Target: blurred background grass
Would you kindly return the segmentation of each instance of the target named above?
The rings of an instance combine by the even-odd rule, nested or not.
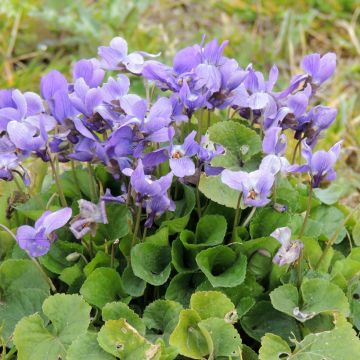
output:
[[[325,105],[337,107],[339,112],[336,122],[327,133],[321,144],[328,147],[341,137],[345,139],[346,151],[340,173],[344,182],[352,184],[352,188],[360,189],[360,155],[360,28],[359,24],[360,4],[359,0],[301,0],[295,1],[275,0],[197,0],[97,0],[0,0],[0,88],[18,87],[22,90],[39,91],[39,78],[53,67],[70,75],[72,63],[80,58],[96,56],[97,46],[106,44],[115,36],[120,35],[127,39],[130,50],[143,50],[155,53],[161,51],[162,60],[169,61],[174,53],[182,47],[199,42],[203,33],[209,38],[215,36],[220,40],[231,40],[225,54],[236,58],[243,67],[252,62],[259,70],[268,71],[274,62],[279,66],[281,77],[280,86],[285,84],[291,76],[297,72],[301,57],[308,53],[334,51],[338,57],[338,67],[335,75],[319,92],[317,100]]]

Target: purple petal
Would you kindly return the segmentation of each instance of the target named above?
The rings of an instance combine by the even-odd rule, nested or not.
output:
[[[321,58],[320,63],[320,64],[316,78],[320,84],[322,83],[332,76],[336,68],[336,54],[334,53],[327,53]]]
[[[40,97],[40,96],[35,93],[31,92],[24,92],[24,97],[26,101],[27,107],[27,111],[26,116],[29,116],[36,115],[40,113],[45,111],[44,108],[42,101]]]
[[[46,75],[42,77],[40,86],[41,90],[41,94],[44,99],[47,100],[53,97],[56,92],[58,91],[67,92],[68,90],[68,84],[65,78],[60,72],[56,70],[52,70]]]
[[[246,173],[242,171],[233,171],[226,169],[222,172],[221,177],[221,181],[225,184],[231,188],[239,191],[243,191],[243,180],[247,177],[247,173]]]
[[[171,170],[173,171],[174,175],[180,178],[182,178],[186,176],[190,176],[195,174],[195,165],[193,161],[189,158],[187,157],[183,157],[178,159],[172,158],[171,158],[169,162]]]
[[[316,53],[312,54],[311,54],[304,57],[301,63],[301,67],[310,75],[314,78],[317,74],[320,66],[320,55]]]
[[[72,209],[70,208],[64,208],[49,214],[43,219],[42,225],[44,228],[45,226],[46,234],[49,234],[58,229],[64,226],[70,219],[72,215]]]
[[[189,72],[196,68],[196,66],[200,64],[201,62],[201,55],[199,49],[199,47],[195,46],[190,46],[192,47],[187,47],[183,49],[176,53],[174,57],[173,64],[174,71],[178,74],[183,74],[181,73]]]

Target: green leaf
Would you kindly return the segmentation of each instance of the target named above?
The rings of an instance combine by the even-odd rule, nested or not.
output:
[[[314,189],[314,192],[317,198],[323,203],[327,205],[332,205],[336,203],[341,197],[345,195],[348,191],[346,188],[345,184],[341,184],[334,182],[332,182],[329,187],[325,189],[317,188]]]
[[[118,320],[108,320],[98,333],[98,341],[101,347],[107,352],[123,360],[129,360],[140,359],[149,360],[154,359],[156,355],[160,353],[160,345],[153,345],[137,332],[137,330],[127,323],[125,319]]]
[[[102,309],[102,317],[104,321],[124,319],[142,335],[145,335],[145,329],[146,331],[145,325],[141,318],[133,310],[129,308],[129,306],[122,302],[113,302],[105,305]]]
[[[226,319],[232,322],[236,322],[237,318],[237,315],[234,304],[228,299],[226,295],[221,292],[217,291],[198,291],[191,296],[190,303],[190,307],[198,313],[201,319],[216,318]]]
[[[97,333],[93,332],[88,332],[85,334],[80,336],[72,343],[68,349],[67,354],[67,360],[115,360],[115,358],[103,350],[99,345],[97,339]]]
[[[2,336],[6,341],[10,338],[18,321],[22,319],[23,317],[28,316],[37,312],[41,312],[43,302],[49,294],[48,292],[42,289],[28,288],[23,289],[13,290],[1,298],[0,305],[0,323],[4,320],[4,327],[2,330]]]
[[[146,287],[146,282],[135,275],[133,272],[131,264],[129,264],[124,270],[122,274],[122,279],[123,287],[126,293],[133,297],[139,297],[143,295]]]
[[[250,309],[248,313],[244,315],[240,321],[245,332],[251,337],[258,341],[267,333],[270,332],[280,336],[287,340],[291,337],[301,338],[301,336],[298,324],[295,319],[273,308],[269,301],[259,301]]]
[[[304,304],[302,308],[303,312],[313,312],[317,313],[330,311],[333,312],[338,312],[345,316],[349,316],[349,306],[348,301],[345,295],[341,289],[337,286],[324,279],[311,279],[303,282],[301,289],[302,296]]]
[[[123,237],[128,234],[129,230],[129,224],[130,214],[128,209],[126,205],[113,203],[107,203],[106,208],[106,212],[108,220],[108,224],[99,224],[96,235],[95,240],[102,244],[105,238],[108,241],[119,239]]]
[[[320,359],[347,359],[357,359],[360,353],[360,341],[351,325],[340,319],[342,323],[337,326],[333,330],[320,333],[312,334],[307,335],[301,342],[295,342],[296,346],[291,359],[297,360]]]
[[[271,292],[270,295],[271,302],[274,308],[289,315],[294,317],[294,309],[299,307],[299,296],[297,288],[291,284],[286,284],[281,286],[280,286]]]
[[[253,156],[261,151],[261,140],[258,134],[253,130],[239,123],[232,121],[226,121],[217,123],[208,129],[210,140],[225,147],[225,154],[214,158],[212,165],[217,166],[222,166],[228,168],[234,168],[234,170],[238,170],[242,166],[245,161],[249,160]]]
[[[259,360],[278,360],[283,358],[290,359],[291,354],[291,350],[289,346],[286,341],[285,341],[280,337],[271,333],[267,333],[261,340],[261,347],[259,351]]]
[[[271,292],[270,295],[271,301],[274,308],[296,318],[298,320],[302,322],[312,318],[317,315],[324,312],[338,312],[345,316],[349,316],[349,303],[343,291],[337,286],[324,279],[316,278],[312,279],[305,279],[301,286],[301,293],[302,305],[299,309],[299,296],[297,288],[294,285],[288,284],[281,286]]]
[[[7,254],[10,254],[15,244],[15,241],[10,234],[9,234],[5,231],[0,231],[0,260],[5,258],[6,256],[7,258]]]
[[[180,303],[184,306],[187,306],[189,304],[191,295],[195,291],[199,284],[205,280],[205,276],[201,273],[194,272],[190,273],[181,273],[174,276],[166,290],[165,297],[167,300],[171,300],[176,301]]]
[[[231,208],[236,209],[238,201],[239,196],[239,192],[231,188],[224,184],[221,180],[221,175],[213,176],[207,176],[203,173],[200,177],[199,187],[198,187],[201,192],[209,199],[221,205]]]
[[[205,275],[214,287],[233,287],[242,283],[245,279],[247,259],[243,254],[238,254],[229,247],[222,245],[221,245],[201,251],[197,256],[196,260],[200,269]]]
[[[193,188],[184,184],[180,185],[183,192],[183,199],[175,201],[176,207],[175,212],[167,212],[166,214],[170,219],[166,218],[165,220],[161,222],[161,227],[167,227],[170,235],[177,233],[183,230],[187,225],[190,218],[190,215],[195,206],[195,196]]]
[[[156,300],[145,308],[143,315],[143,320],[147,328],[151,330],[155,330],[158,337],[159,332],[163,337],[167,344],[170,334],[172,333],[176,326],[178,322],[180,313],[183,309],[182,305],[174,301],[168,300]]]
[[[170,275],[171,269],[171,250],[168,244],[168,232],[167,228],[162,228],[153,236],[146,238],[145,242],[138,244],[131,249],[131,262],[133,271],[136,276],[153,285],[158,286],[165,283]]]
[[[209,318],[199,322],[198,325],[208,340],[208,346],[210,350],[210,357],[211,355],[215,358],[222,357],[230,357],[235,356],[239,357],[241,353],[241,339],[238,333],[232,324],[228,323],[224,319],[216,318]]]
[[[170,337],[170,345],[176,347],[181,355],[189,357],[195,359],[202,359],[205,355],[209,354],[207,340],[203,333],[197,324],[202,320],[195,310],[187,309],[181,311],[180,314],[179,321],[176,327]]]
[[[306,228],[304,235],[308,236],[319,237],[324,240],[328,240],[337,230],[344,220],[345,216],[342,211],[337,208],[333,206],[326,206],[322,205],[314,208],[310,213],[308,226]],[[335,243],[339,243],[343,240],[346,234],[346,229],[343,227]]]
[[[52,272],[56,274],[60,274],[64,269],[73,265],[73,262],[67,260],[66,257],[70,254],[76,252],[81,253],[83,252],[83,248],[80,244],[76,243],[59,240],[56,240],[52,245],[49,252],[45,255],[39,258],[39,262],[47,269]]]
[[[185,248],[182,241],[178,238],[172,242],[171,253],[172,263],[175,268],[177,272],[187,272],[197,270],[198,266],[195,259],[198,252],[197,250]],[[181,234],[188,231],[187,230],[183,230]],[[193,233],[189,231],[189,232],[193,237]]]
[[[224,239],[226,232],[227,224],[226,220],[223,216],[219,215],[206,215],[201,218],[197,224],[196,230],[195,234],[188,230],[183,230],[180,234],[180,239],[186,249],[199,249],[217,245],[222,243]]]
[[[32,261],[28,260],[9,259],[0,264],[0,287],[3,291],[9,293],[13,290],[33,288],[41,289],[45,292],[49,292],[49,285],[47,281],[43,275]]]
[[[80,290],[81,295],[83,295],[86,301],[95,306],[102,308],[106,303],[118,300],[126,296],[122,286],[121,276],[112,268],[97,268],[91,273],[85,281]]]
[[[360,221],[358,221],[355,226],[354,226],[352,230],[352,234],[353,240],[356,246],[360,246]]]
[[[56,359],[60,358],[65,359],[67,350],[71,343],[79,336],[85,334],[90,322],[90,307],[79,295],[73,295],[57,294],[46,299],[43,304],[43,312],[52,324],[46,326],[38,313],[24,318],[17,324],[14,334],[14,342],[18,351],[18,360],[41,360]]]
[[[280,227],[284,227],[289,225],[290,221],[290,217],[289,213],[285,212],[281,213],[277,211],[272,208],[262,208],[257,211],[254,216],[250,224],[250,232],[252,239],[256,238],[267,237],[276,229]]]
[[[111,256],[107,254],[102,251],[97,251],[97,252],[94,258],[85,266],[83,270],[85,275],[88,276],[97,268],[102,267],[110,267],[111,263]],[[119,263],[117,259],[115,259],[114,264],[114,268],[116,268],[117,267]]]
[[[73,265],[73,266],[65,268],[61,273],[59,277],[59,279],[65,283],[69,286],[73,285],[75,282],[80,281],[84,281],[85,279],[81,266],[78,264]]]

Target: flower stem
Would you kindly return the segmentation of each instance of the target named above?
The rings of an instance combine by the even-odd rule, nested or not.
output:
[[[299,140],[296,144],[296,145],[293,152],[291,163],[294,164],[295,162],[297,151],[301,144],[301,140]]]
[[[89,180],[90,192],[91,201],[94,203],[98,202],[97,201],[97,194],[95,180],[93,168],[91,164],[91,163],[88,162],[87,164]]]
[[[71,166],[73,178],[74,178],[74,182],[79,193],[81,196],[81,190],[78,178],[76,172],[75,164],[74,160],[69,161],[71,162]]]
[[[346,224],[353,214],[360,208],[360,204],[358,204],[347,216],[339,226],[334,233],[327,243],[326,246],[315,267],[315,270],[317,270],[322,262],[326,256],[330,248],[334,243],[338,237],[342,229]]]
[[[313,190],[312,185],[310,180],[310,188],[307,208],[303,223],[298,236],[298,237],[300,241],[303,236],[304,232],[306,228],[312,205]],[[297,266],[298,287],[300,287],[300,286],[302,282],[302,274],[303,270],[302,266],[303,258],[303,250],[301,250],[300,253],[297,264]]]
[[[301,239],[303,235],[307,224],[311,209],[312,205],[313,189],[310,181],[310,189],[309,193],[308,204],[306,212],[304,219],[304,221],[302,225],[301,229],[299,233],[299,239]]]
[[[137,237],[137,235],[139,231],[141,217],[142,209],[142,205],[141,202],[139,206],[138,206],[136,218],[135,225],[133,233],[132,244],[132,248],[135,245]]]
[[[115,256],[115,248],[119,243],[119,239],[117,239],[112,243],[111,252],[111,268],[114,268]]]
[[[252,218],[255,213],[256,209],[256,207],[253,207],[251,211],[246,219],[242,225],[244,227],[246,227],[248,225]]]
[[[239,195],[236,208],[234,220],[232,234],[232,241],[235,241],[236,237],[236,228],[239,222],[240,214],[240,205],[242,194],[240,191]]]
[[[56,167],[54,163],[54,159],[51,156],[51,154],[49,154],[49,159],[56,186],[58,194],[59,194],[60,202],[62,207],[67,207],[67,203],[65,197],[61,184],[58,171],[57,172]]]
[[[196,197],[197,209],[197,213],[200,220],[202,214],[201,211],[200,195],[199,188],[198,184],[197,183],[196,190]]]

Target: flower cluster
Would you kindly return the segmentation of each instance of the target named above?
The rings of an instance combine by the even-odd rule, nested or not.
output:
[[[313,54],[305,57],[301,63],[302,72],[294,77],[285,89],[277,92],[278,68],[274,65],[266,77],[250,64],[242,69],[236,60],[224,56],[227,41],[220,44],[215,39],[207,43],[202,39],[201,43],[182,49],[175,55],[171,67],[153,59],[158,56],[139,51],[129,53],[126,41],[118,36],[106,46],[98,48],[99,59],[83,59],[74,64],[71,82],[55,69],[41,79],[40,95],[30,92],[22,93],[18,90],[1,90],[0,95],[0,178],[9,181],[18,173],[28,186],[30,178],[23,162],[32,155],[46,162],[64,162],[75,161],[103,166],[119,182],[120,194],[114,195],[107,188],[98,206],[83,199],[79,203],[81,213],[71,221],[71,230],[76,238],[96,233],[96,223],[108,223],[103,204],[108,201],[124,203],[144,210],[146,214],[145,227],[151,227],[156,219],[166,212],[175,210],[175,203],[170,196],[170,190],[174,177],[182,182],[197,186],[202,172],[209,176],[220,175],[223,183],[241,192],[244,207],[263,207],[270,203],[270,195],[278,177],[293,172],[307,172],[311,177],[311,187],[318,187],[323,180],[333,180],[335,176],[333,166],[339,154],[341,144],[337,143],[327,152],[321,150],[313,154],[313,149],[323,131],[329,127],[336,117],[336,109],[318,105],[311,108],[309,104],[321,84],[333,74],[336,66],[336,54]],[[263,158],[254,171],[226,169],[211,165],[213,158],[227,152],[221,145],[212,143],[207,136],[192,129],[195,122],[201,126],[202,113],[206,111],[210,114],[228,109],[234,118],[239,117],[263,134]],[[24,240],[25,229],[19,228],[18,241],[33,257],[45,253],[53,239],[53,226],[49,231],[41,217],[32,229],[26,228],[30,235]],[[292,133],[307,164],[291,165],[285,156],[287,135]],[[129,77],[123,73],[144,78],[147,88],[147,99],[131,93]],[[107,77],[106,70],[119,72]],[[61,226],[70,219],[68,211]],[[37,239],[39,239],[37,250],[33,250]]]

